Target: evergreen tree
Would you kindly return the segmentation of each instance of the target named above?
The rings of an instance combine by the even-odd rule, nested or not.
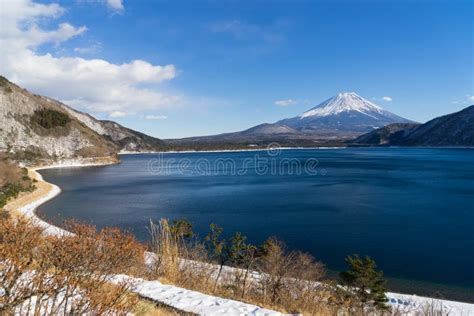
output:
[[[352,256],[347,256],[345,260],[349,266],[349,270],[339,273],[343,284],[347,287],[349,292],[356,296],[362,305],[370,305],[378,309],[386,309],[388,308],[386,304],[387,298],[385,294],[386,290],[385,285],[386,281],[383,277],[383,271],[377,270],[377,266],[374,260],[367,256],[365,258],[361,258],[357,255]]]
[[[208,251],[212,259],[217,261],[219,265],[219,269],[215,280],[214,289],[215,290],[224,265],[229,259],[229,248],[226,240],[221,238],[221,235],[224,229],[213,223],[210,223],[210,231],[205,238],[206,243]]]
[[[192,223],[184,219],[178,219],[180,220],[175,220],[173,221],[171,227],[170,225],[170,230],[171,234],[177,238],[184,238],[188,239],[194,236],[193,227]]]

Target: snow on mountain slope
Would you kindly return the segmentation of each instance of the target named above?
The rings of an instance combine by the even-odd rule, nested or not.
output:
[[[97,133],[101,135],[106,135],[107,133],[106,129],[102,126],[101,122],[96,119],[90,115],[89,114],[78,111],[64,104],[53,99],[48,98],[46,97],[42,97],[50,101],[51,102],[55,102],[59,104],[61,106],[71,115],[80,121],[88,127],[93,130]]]
[[[334,146],[341,145],[345,141],[390,124],[399,123],[415,123],[383,109],[353,92],[340,93],[309,110],[295,117],[284,119],[272,124],[267,123],[258,125],[243,131],[214,135],[181,139],[167,140],[172,144],[185,146],[192,148],[201,144],[207,145],[213,143],[229,143],[250,144],[275,142],[284,143],[290,146]]]
[[[413,122],[387,111],[353,92],[348,92],[344,93],[340,93],[309,110],[295,117],[282,120],[275,124],[284,125],[305,133],[346,136],[354,136],[366,132],[394,123],[413,123]]]
[[[319,116],[319,117],[331,115],[336,115],[342,112],[356,111],[374,118],[374,113],[381,115],[396,117],[397,116],[385,110],[380,107],[356,94],[355,92],[347,92],[345,93],[340,93],[306,112],[305,112],[298,116],[303,119],[303,118]]]
[[[115,122],[104,120],[99,120],[86,113],[78,111],[58,101],[46,97],[42,97],[52,103],[56,103],[67,111],[72,116],[100,135],[104,136],[109,139],[118,146],[120,152],[131,152],[154,151],[164,150],[165,146],[164,142],[159,139],[125,127]]]
[[[259,125],[246,130],[240,133],[247,135],[269,134],[293,134],[297,133],[297,131],[287,126],[281,125],[269,124],[264,124],[266,123]]]
[[[60,159],[71,158],[80,156],[89,157],[94,156],[98,157],[111,155],[117,152],[126,151],[140,152],[145,151],[158,151],[166,148],[166,144],[161,140],[130,129],[112,121],[101,121],[86,113],[80,112],[61,102],[48,97],[34,94],[12,83],[6,78],[0,76],[0,151],[8,150],[13,153],[32,153],[39,157]],[[70,121],[67,125],[46,129],[31,122],[35,112],[42,110],[53,110],[59,113],[66,114]]]
[[[5,78],[0,76],[0,151],[6,151],[19,157],[30,157],[27,159],[61,159],[79,157],[99,157],[112,156],[117,150],[114,144],[86,126],[80,121],[67,115],[65,108],[58,102],[33,94],[10,82]],[[70,120],[63,124],[52,124],[53,116],[62,115]],[[44,126],[37,122],[40,116],[49,114],[49,126]]]

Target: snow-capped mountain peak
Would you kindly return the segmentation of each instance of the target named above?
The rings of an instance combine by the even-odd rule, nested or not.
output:
[[[348,135],[348,137],[366,132],[393,123],[413,123],[413,122],[385,110],[360,96],[354,92],[344,92],[330,98],[313,108],[295,117],[290,118],[278,121],[277,124],[284,125],[305,133],[316,133],[320,135]]]
[[[340,93],[333,97],[325,101],[313,108],[299,115],[300,119],[311,117],[321,117],[339,114],[343,112],[347,112],[356,111],[369,116],[374,116],[371,114],[386,114],[385,110],[371,102],[365,99],[354,92],[343,92],[345,93]]]

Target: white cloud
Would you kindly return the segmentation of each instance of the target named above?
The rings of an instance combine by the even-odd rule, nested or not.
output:
[[[109,115],[109,117],[114,118],[119,118],[127,116],[127,113],[119,111],[112,111]]]
[[[210,25],[210,31],[214,33],[224,33],[231,34],[233,37],[243,39],[253,38],[268,43],[279,43],[284,39],[280,33],[280,29],[285,23],[278,23],[271,25],[264,26],[253,24],[248,23],[235,19],[233,20],[227,20],[219,21]]]
[[[75,52],[79,54],[94,54],[100,52],[102,49],[102,43],[96,41],[94,42],[88,46],[81,47],[77,47],[73,49],[74,51]]]
[[[147,120],[163,120],[168,118],[167,116],[163,115],[147,115],[143,117]]]
[[[278,100],[274,102],[275,105],[282,106],[284,107],[294,105],[298,103],[298,101],[291,99],[286,99],[282,100]]]
[[[75,0],[76,2],[88,4],[96,4],[105,5],[111,12],[120,14],[124,12],[125,8],[123,2],[125,1],[121,0]]]
[[[452,101],[451,103],[454,104],[466,105],[470,105],[474,104],[474,95],[468,94],[467,93],[464,97],[464,99],[460,99]]]
[[[124,10],[123,0],[106,0],[106,3],[109,8],[110,9],[116,12],[123,12]]]
[[[384,101],[388,102],[392,102],[393,101],[392,97],[387,96],[383,96],[382,99]]]
[[[52,44],[59,45],[63,42],[82,34],[88,29],[84,26],[76,27],[68,23],[60,23],[56,29],[46,30],[39,26],[38,20],[58,18],[65,10],[57,4],[38,4],[28,0],[16,0],[2,6],[0,13],[0,73],[14,82],[31,90],[57,99],[90,112],[112,114],[117,115],[117,113],[133,114],[141,111],[152,110],[176,103],[180,100],[180,96],[170,95],[156,90],[156,84],[177,77],[177,71],[174,65],[154,65],[146,61],[137,59],[127,63],[115,64],[102,59],[88,59],[77,57],[56,56],[50,53],[40,54],[38,48],[46,44]],[[144,83],[149,88],[144,88]]]

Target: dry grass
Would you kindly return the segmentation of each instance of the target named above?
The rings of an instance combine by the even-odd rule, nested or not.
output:
[[[324,278],[324,266],[308,254],[288,251],[283,243],[274,238],[270,238],[264,245],[257,250],[246,252],[249,248],[245,247],[245,239],[233,238],[232,243],[214,238],[221,247],[220,251],[230,251],[232,259],[224,260],[235,268],[223,266],[222,273],[218,261],[211,255],[212,251],[203,244],[195,240],[188,240],[178,235],[172,233],[173,227],[166,220],[162,219],[158,224],[151,224],[152,247],[157,259],[153,266],[150,278],[159,278],[163,283],[167,283],[217,296],[239,300],[288,313],[303,313],[312,315],[342,312],[345,308],[344,303],[330,285],[318,283]],[[235,254],[235,248],[241,251]]]
[[[6,160],[3,160],[0,155],[0,187],[2,187],[8,183],[18,183],[26,187],[30,184],[29,180],[23,179],[25,174],[23,170]]]
[[[98,231],[94,227],[71,222],[66,226],[75,235],[55,236],[45,236],[42,229],[23,218],[1,219],[0,224],[0,258],[0,282],[5,293],[0,298],[0,314],[11,314],[15,312],[22,314],[57,314],[66,313],[119,314],[124,314],[135,306],[137,300],[129,296],[130,284],[125,282],[114,285],[110,284],[107,275],[115,273],[133,274],[143,269],[143,256],[144,248],[131,235],[114,228],[108,228]]]
[[[156,302],[144,299],[140,299],[135,307],[131,311],[134,315],[139,316],[190,316],[195,314],[184,312],[165,305],[164,304],[160,304]]]
[[[354,296],[350,296],[336,284],[324,279],[324,266],[309,255],[301,252],[288,251],[282,242],[274,238],[269,239],[248,257],[244,258],[234,252],[227,262],[234,267],[224,266],[217,282],[219,267],[205,244],[192,239],[187,239],[164,219],[157,225],[152,225],[153,246],[157,259],[151,270],[143,264],[144,246],[137,242],[134,237],[115,228],[108,228],[98,231],[94,227],[71,222],[65,227],[75,235],[59,236],[44,236],[42,230],[20,217],[16,219],[1,219],[0,224],[0,258],[0,283],[7,293],[0,298],[0,314],[9,314],[20,309],[20,313],[57,314],[64,308],[69,312],[88,312],[94,314],[125,314],[130,311],[137,315],[191,315],[162,304],[143,299],[130,292],[130,284],[111,285],[105,276],[112,274],[138,275],[209,294],[243,301],[287,313],[300,313],[306,315],[382,315],[386,314],[403,315],[403,311],[385,311],[362,305]],[[439,304],[426,305],[417,315],[446,315]],[[232,239],[231,247],[225,246],[228,241],[218,240],[223,249],[249,249],[243,247],[245,239]],[[42,298],[42,304],[32,305],[32,298]],[[240,240],[239,247],[235,245],[236,240]]]
[[[41,250],[48,244],[50,249],[43,253],[55,253],[56,257],[50,255],[45,256],[54,267],[69,263],[58,270],[74,275],[77,267],[87,266],[97,274],[126,273],[150,279],[158,279],[162,282],[218,296],[239,300],[288,313],[303,313],[309,315],[349,315],[366,314],[367,310],[363,311],[353,308],[361,303],[350,298],[333,283],[324,280],[324,266],[309,255],[300,252],[288,251],[283,243],[272,237],[264,245],[257,247],[246,244],[244,236],[235,236],[230,240],[222,240],[216,233],[214,242],[221,247],[221,253],[231,252],[232,256],[221,262],[210,243],[191,238],[164,219],[157,224],[152,224],[150,230],[152,238],[151,249],[156,255],[157,259],[151,270],[143,266],[142,256],[143,246],[135,243],[134,238],[115,229],[109,229],[105,232],[97,233],[93,227],[71,223],[67,229],[75,231],[80,238],[72,239],[54,237],[45,239],[36,233],[34,238],[19,238],[26,241],[25,245],[15,244],[17,248],[27,251],[18,253],[26,259],[31,258],[32,248],[28,244],[35,244],[36,240],[42,240]],[[127,303],[120,299],[114,299],[103,301],[102,297],[112,297],[119,298],[126,294],[125,286],[118,290],[103,283],[90,294],[91,300],[98,300],[94,305],[117,305],[120,311],[133,306],[142,315],[182,315],[182,313],[168,307],[141,300],[139,305]],[[37,183],[38,190],[27,196],[17,199],[10,209],[24,205],[47,193],[51,188],[50,184],[41,181]],[[108,257],[93,251],[98,237],[113,243],[120,239],[123,244],[134,244],[132,248],[119,246],[109,250]],[[124,268],[123,257],[136,259],[127,261],[128,266]],[[23,267],[19,270],[36,269],[36,265]],[[223,265],[221,274],[219,267],[224,261],[228,266]],[[36,176],[35,171],[30,171],[30,176]],[[81,257],[91,259],[80,262]],[[382,313],[372,310],[373,314]],[[76,281],[75,288],[80,285]],[[43,286],[39,281],[38,286]]]

